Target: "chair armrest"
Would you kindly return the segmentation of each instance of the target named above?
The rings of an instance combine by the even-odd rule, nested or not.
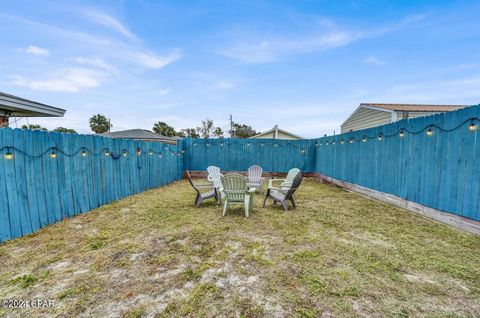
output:
[[[272,187],[267,188],[270,190],[280,191],[279,192],[285,193],[283,192],[289,192],[287,191],[291,189],[284,189]]]
[[[269,179],[269,183],[268,188],[272,188],[273,186],[273,182],[280,182],[280,181],[284,182],[286,180],[284,179]]]
[[[256,190],[256,188],[252,188],[247,191],[249,193],[254,193]]]
[[[211,188],[213,187],[213,183],[203,183],[201,184],[195,184],[195,188],[196,187],[199,189],[204,189]]]

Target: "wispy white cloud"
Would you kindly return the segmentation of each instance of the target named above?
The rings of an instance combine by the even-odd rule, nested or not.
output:
[[[160,69],[182,58],[181,52],[178,50],[173,50],[170,54],[163,56],[157,55],[153,53],[149,53],[141,51],[131,52],[129,54],[134,62],[147,68],[156,69]]]
[[[130,39],[138,40],[137,36],[132,32],[123,24],[118,20],[110,15],[100,11],[94,10],[82,10],[81,12],[89,19],[97,23],[105,26],[117,32]]]
[[[44,78],[34,78],[17,75],[12,75],[10,84],[26,87],[32,90],[59,92],[66,92],[75,93],[83,90],[100,86],[107,76],[105,73],[94,70],[82,68],[65,68],[48,75]]]
[[[104,70],[109,72],[117,74],[118,72],[117,68],[114,66],[104,61],[103,59],[99,58],[90,58],[80,56],[76,57],[72,57],[67,60],[72,61],[79,64],[93,66]]]
[[[384,61],[375,56],[369,56],[363,60],[363,63],[367,64],[378,65],[384,65],[385,63]]]
[[[17,51],[38,56],[48,56],[50,53],[48,49],[38,47],[33,45],[32,45],[27,46],[29,47],[16,49]]]
[[[428,15],[411,15],[394,24],[376,28],[369,30],[360,30],[357,28],[341,28],[331,21],[318,24],[322,28],[309,32],[292,32],[289,36],[281,37],[271,34],[263,34],[255,30],[238,34],[233,32],[228,36],[239,39],[228,47],[218,50],[218,54],[246,63],[265,63],[278,61],[286,56],[298,54],[302,54],[327,50],[348,45],[354,42],[364,39],[377,37],[388,33],[415,26],[419,22],[425,19]]]

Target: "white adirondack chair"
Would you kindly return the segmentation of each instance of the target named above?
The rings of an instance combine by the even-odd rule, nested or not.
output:
[[[214,187],[215,187],[220,194],[222,200],[223,199],[224,199],[223,185],[222,184],[221,179],[223,176],[219,167],[213,166],[209,166],[207,169],[208,174],[207,179],[208,181],[213,182]],[[220,202],[221,204],[221,199]]]
[[[263,184],[264,178],[262,178],[263,169],[259,166],[258,165],[254,165],[248,168],[248,173],[247,186],[249,187],[258,189],[260,193],[263,193]]]

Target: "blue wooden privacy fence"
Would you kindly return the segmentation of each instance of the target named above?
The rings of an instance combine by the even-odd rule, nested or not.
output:
[[[317,172],[333,178],[394,195],[430,207],[480,221],[480,148],[478,144],[480,105],[464,109],[427,117],[405,120],[374,128],[339,135],[306,140],[238,139],[185,139],[176,145],[107,138],[97,136],[54,133],[26,130],[0,129],[0,147],[2,151],[0,162],[0,242],[31,233],[44,226],[108,203],[126,196],[175,181],[181,178],[184,170],[205,170],[210,165],[217,165],[224,171],[244,171],[254,164],[260,165],[267,172],[286,172],[294,166],[306,172]]]
[[[261,166],[265,172],[286,172],[293,167],[297,167],[304,171],[311,172],[315,171],[315,140],[285,140],[263,139],[234,139],[226,138],[224,139],[184,139],[185,154],[184,159],[184,163],[185,169],[197,171],[206,170],[208,166],[213,165],[218,166],[223,171],[246,171],[250,166],[255,164]]]
[[[316,172],[330,177],[394,195],[430,207],[480,221],[480,158],[479,131],[480,106],[473,106],[461,110],[425,117],[403,120],[390,124],[368,129],[317,139],[316,164]]]
[[[182,176],[181,142],[177,145],[169,145],[131,140],[106,138],[98,136],[55,133],[5,128],[0,130],[0,148],[3,148],[0,163],[0,241],[18,237],[31,233],[47,225],[142,191],[175,181]]]

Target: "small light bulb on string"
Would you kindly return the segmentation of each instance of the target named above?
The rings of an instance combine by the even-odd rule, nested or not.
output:
[[[128,153],[127,150],[124,150],[123,152],[123,156],[126,157],[127,157]]]
[[[332,145],[335,145],[336,143],[336,141],[334,139],[332,142]]]
[[[108,149],[104,151],[106,152],[105,153],[104,152],[105,156],[110,156],[110,152]]]
[[[303,155],[305,154],[305,150],[302,149],[301,152],[302,156]]]
[[[366,136],[363,136],[362,138],[362,142],[366,142],[367,140]]]
[[[404,136],[404,132],[402,129],[399,134],[399,137],[403,138]]]
[[[245,144],[248,146],[246,147],[250,146],[250,143]]]
[[[55,151],[54,149],[50,154],[50,158],[54,159],[58,156],[57,155]]]
[[[87,155],[87,153],[85,149],[83,149],[81,153],[82,158],[83,157],[86,157]]]
[[[275,147],[277,147],[279,145],[275,143],[274,146]]]
[[[137,148],[136,152],[137,156],[140,156],[142,152],[140,148]]]
[[[12,160],[13,158],[13,153],[8,149],[10,148],[7,148],[7,152],[4,155],[4,159],[7,160]]]
[[[193,142],[193,146],[196,146],[197,145],[196,141],[194,144]]]
[[[340,142],[342,144],[344,144],[344,139],[342,138]]]
[[[209,143],[206,143],[206,146],[209,147]]]
[[[164,156],[161,154],[159,154],[159,158],[162,158]]]
[[[224,145],[223,141],[221,144],[220,142],[220,146],[223,147]]]
[[[150,150],[149,153],[150,157],[151,156],[153,155],[153,151]]]
[[[468,128],[470,131],[474,131],[477,130],[477,125],[472,121],[474,120],[472,120]]]
[[[183,154],[187,151],[184,150],[182,150],[181,153]],[[223,143],[222,144],[223,146]]]
[[[264,145],[264,143],[261,143],[262,148]]]
[[[430,128],[428,128],[427,133],[426,131],[427,136],[432,136],[433,134],[433,130]]]
[[[383,138],[383,134],[380,133],[377,138],[380,142]]]
[[[352,138],[354,137],[350,138],[349,142],[351,145],[354,141],[354,138]]]

